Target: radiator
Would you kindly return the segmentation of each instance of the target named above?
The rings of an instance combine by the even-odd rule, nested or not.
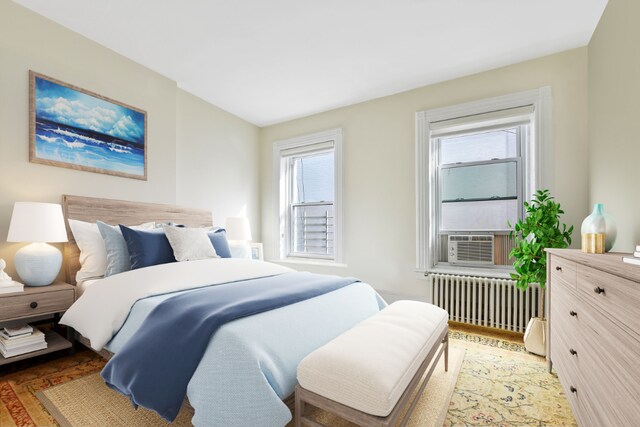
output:
[[[458,322],[519,332],[524,332],[531,317],[540,317],[540,312],[542,291],[538,284],[531,284],[525,292],[516,288],[515,281],[508,279],[497,279],[444,274],[433,274],[428,275],[432,291],[432,300],[434,304],[446,310],[449,314],[449,319]]]

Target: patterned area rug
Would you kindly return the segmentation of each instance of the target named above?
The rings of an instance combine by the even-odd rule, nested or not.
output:
[[[545,359],[524,352],[520,337],[485,331],[479,332],[473,328],[454,326],[450,333],[452,347],[464,348],[466,352],[444,426],[576,426],[575,420],[556,376],[547,374]],[[35,396],[36,392],[99,372],[105,364],[100,357],[87,350],[72,356],[50,360],[43,358],[8,365],[9,372],[0,376],[0,427],[57,426],[56,422]]]
[[[516,352],[497,347],[492,347],[468,341],[454,341],[459,345],[467,349],[465,358],[450,405],[445,426],[572,426],[576,425],[572,412],[557,377],[548,373],[545,359],[522,351]]]
[[[0,426],[5,427],[59,426],[35,396],[38,391],[101,371],[105,362],[98,356],[87,349],[72,356],[51,360],[53,354],[1,367],[8,370],[15,371],[0,376]],[[37,361],[41,364],[34,365]]]

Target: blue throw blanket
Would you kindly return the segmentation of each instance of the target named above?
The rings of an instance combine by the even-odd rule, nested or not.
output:
[[[213,286],[175,296],[160,303],[147,317],[136,334],[107,364],[101,374],[107,385],[129,397],[135,407],[139,405],[155,411],[166,420],[173,421],[176,417],[186,394],[187,386],[203,355],[213,335],[222,325],[233,320],[292,304],[324,294],[357,282],[357,279],[297,272]]]

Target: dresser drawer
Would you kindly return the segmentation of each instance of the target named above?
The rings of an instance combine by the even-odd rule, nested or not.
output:
[[[561,346],[560,353],[570,355],[570,357],[557,357],[560,361],[559,366],[566,368],[569,372],[573,372],[574,381],[579,384],[580,399],[583,405],[583,410],[589,412],[589,417],[594,421],[593,425],[602,426],[621,427],[625,426],[636,427],[638,416],[638,405],[628,405],[625,401],[637,402],[637,392],[629,393],[634,378],[625,378],[625,374],[615,369],[611,362],[615,356],[611,354],[603,354],[604,347],[595,347],[583,337],[576,337],[569,346],[563,346],[564,339],[560,338]],[[567,352],[572,350],[576,352],[573,355]]]
[[[582,309],[580,306],[581,303],[576,292],[556,283],[552,283],[550,287],[550,299],[549,303],[551,312],[550,315],[554,322],[561,322],[559,323],[571,322],[571,324],[575,324],[580,321],[579,313]]]
[[[549,295],[550,295],[549,304],[550,314],[549,325],[553,328],[560,329],[563,336],[578,336],[579,332],[584,328],[582,312],[584,309],[584,304],[577,296],[577,292],[570,290],[563,286],[552,283]],[[551,347],[554,345],[554,334],[552,331],[550,335]]]
[[[564,259],[554,255],[550,255],[551,282],[557,285],[563,285],[572,289],[576,289],[576,270],[577,266],[575,262]]]
[[[640,296],[640,272],[637,268],[623,263],[621,254],[585,254],[576,250],[549,250],[549,358],[556,370],[579,423],[584,426],[637,426],[640,419]]]
[[[8,320],[18,318],[65,311],[74,301],[74,290],[70,289],[65,289],[57,291],[37,293],[31,292],[28,294],[19,294],[0,298],[0,321]]]
[[[596,394],[611,417],[617,421],[617,425],[624,426],[635,426],[640,415],[640,409],[637,404],[629,405],[625,401],[640,402],[640,367],[637,362],[640,355],[640,341],[627,334],[599,312],[586,310],[582,316],[582,321],[585,327],[581,337],[581,349],[577,356],[581,359],[581,368],[588,372],[584,373],[597,390]]]
[[[574,327],[568,327],[572,324],[568,322],[564,326],[555,321],[551,323],[551,335],[553,338],[551,352],[551,359],[554,364],[561,364],[571,369],[576,375],[580,375],[584,371],[586,367],[581,366],[583,358],[577,356],[582,354],[583,349],[582,344],[583,339]]]
[[[608,273],[585,266],[580,265],[577,272],[578,282],[578,291],[580,295],[586,302],[612,321],[619,327],[625,330],[631,335],[640,340],[640,284]]]
[[[627,398],[633,401],[640,401],[640,387],[636,377],[628,373],[636,371],[639,344],[634,340],[620,336],[620,330],[600,314],[578,299],[569,302],[575,308],[576,316],[569,315],[565,305],[567,295],[555,293],[550,326],[550,357],[564,384],[576,386],[582,406],[580,410],[590,412],[589,417],[593,422],[588,425],[609,426],[633,426],[639,415],[636,405],[627,405],[623,403]],[[605,418],[600,414],[609,414]]]
[[[587,385],[588,381],[584,377],[576,363],[575,357],[570,355],[568,351],[570,347],[561,337],[555,336],[554,343],[556,343],[553,359],[555,368],[566,396],[572,408],[574,414],[580,426],[587,427],[595,426],[602,427],[611,425],[610,421],[606,420],[603,414],[597,407],[593,405],[593,401],[597,399]]]

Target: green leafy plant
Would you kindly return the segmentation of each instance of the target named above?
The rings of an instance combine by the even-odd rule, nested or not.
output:
[[[524,206],[526,213],[524,220],[518,220],[510,234],[510,238],[515,239],[516,246],[512,249],[509,255],[515,259],[514,264],[515,273],[511,273],[512,279],[516,281],[517,287],[523,291],[527,289],[530,283],[538,283],[544,289],[547,276],[547,258],[544,249],[549,248],[567,248],[571,243],[571,235],[573,231],[573,225],[567,229],[566,224],[560,224],[560,217],[564,212],[559,204],[550,195],[550,191],[546,189],[537,191],[534,195],[531,202],[525,202]],[[544,303],[541,311],[544,313]]]

